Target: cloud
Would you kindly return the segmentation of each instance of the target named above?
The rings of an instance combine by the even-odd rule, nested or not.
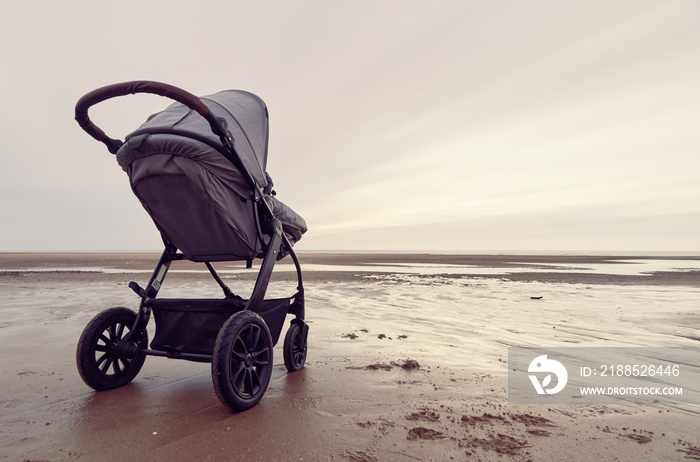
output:
[[[126,177],[103,147],[82,133],[73,120],[73,105],[82,94],[99,86],[124,80],[147,79],[166,81],[201,95],[227,88],[242,88],[258,94],[267,102],[271,117],[269,170],[282,200],[306,218],[311,230],[299,244],[301,249],[507,249],[526,248],[593,249],[636,246],[640,250],[700,250],[697,188],[700,62],[696,51],[700,41],[697,5],[684,2],[626,1],[614,2],[450,2],[388,1],[369,5],[322,2],[235,4],[211,0],[195,5],[188,2],[126,2],[116,11],[85,0],[64,5],[48,2],[40,8],[19,2],[0,21],[0,54],[6,65],[0,101],[7,110],[0,114],[0,183],[3,249],[79,250],[157,248],[161,244],[154,227],[129,190]],[[140,95],[109,101],[93,108],[90,116],[112,136],[121,137],[170,102],[162,98]]]

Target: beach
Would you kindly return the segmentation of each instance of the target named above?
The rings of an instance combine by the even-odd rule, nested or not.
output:
[[[138,297],[127,287],[131,280],[145,286],[159,255],[150,253],[0,253],[0,347],[3,351],[0,372],[0,459],[11,461],[125,460],[370,461],[525,460],[617,461],[700,460],[700,406],[689,404],[513,404],[508,401],[508,347],[700,347],[700,258],[674,256],[359,254],[301,253],[310,344],[305,368],[289,374],[283,364],[281,340],[275,348],[273,375],[267,392],[256,408],[234,415],[219,402],[213,388],[210,365],[149,356],[134,382],[113,391],[95,392],[82,382],[75,365],[76,344],[85,325],[99,312],[114,305],[138,309]],[[221,297],[221,291],[202,264],[176,261],[167,276],[160,297],[187,298]],[[233,291],[247,298],[258,272],[235,262],[214,264]],[[288,258],[278,263],[268,293],[270,297],[289,296],[296,290],[296,275]]]

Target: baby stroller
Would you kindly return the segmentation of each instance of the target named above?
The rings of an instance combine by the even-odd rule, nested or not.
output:
[[[273,347],[279,339],[287,313],[294,315],[284,340],[283,352],[285,367],[291,372],[301,369],[306,361],[308,326],[305,321],[304,294],[300,264],[291,246],[306,232],[305,220],[276,198],[266,168],[268,136],[268,114],[264,101],[249,92],[231,90],[200,98],[176,87],[152,81],[136,81],[116,84],[94,90],[81,98],[75,108],[76,120],[87,133],[105,144],[129,177],[132,189],[161,233],[165,248],[146,287],[133,282],[128,285],[141,299],[138,312],[122,307],[110,308],[100,313],[85,327],[77,347],[77,368],[85,383],[97,391],[119,387],[133,381],[148,355],[210,363],[215,391],[222,403],[236,413],[251,408],[259,402],[268,387],[273,366]],[[136,93],[152,93],[177,101],[162,112],[154,114],[137,130],[127,136],[125,142],[110,138],[89,119],[88,108],[107,99]],[[224,293],[221,299],[161,299],[157,296],[171,263],[180,260],[203,262]],[[249,269],[256,258],[263,258],[250,299],[234,295],[214,269],[212,262],[245,261]],[[264,299],[275,262],[287,255],[294,261],[298,280],[297,292],[287,299]],[[152,312],[155,319],[155,334],[149,349],[147,325]]]

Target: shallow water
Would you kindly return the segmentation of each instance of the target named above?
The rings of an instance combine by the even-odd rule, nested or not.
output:
[[[626,276],[647,275],[658,272],[677,272],[700,271],[700,261],[696,260],[668,259],[637,260],[612,260],[606,263],[578,264],[505,262],[505,266],[493,266],[421,263],[381,263],[361,265],[303,264],[302,271],[333,271],[358,273],[367,272],[430,275],[502,275],[528,273],[576,273],[622,275]],[[153,269],[135,269],[126,267],[72,266],[34,266],[23,268],[12,269],[16,272],[77,272],[114,274],[137,273],[151,273]],[[257,266],[251,269],[244,269],[239,265],[228,265],[216,271],[222,274],[240,274],[258,270]],[[275,271],[295,271],[295,266],[287,262],[281,262],[275,266]],[[171,269],[170,272],[179,273],[209,273],[204,269]]]

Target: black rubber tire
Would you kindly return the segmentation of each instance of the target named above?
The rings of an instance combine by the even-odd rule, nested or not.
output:
[[[229,318],[220,330],[214,346],[212,364],[212,377],[215,390],[219,400],[233,412],[240,412],[254,407],[262,398],[269,384],[273,366],[273,342],[268,328],[262,317],[251,311],[245,310],[236,313]]]
[[[287,331],[284,341],[283,350],[284,363],[289,372],[294,372],[303,368],[304,366],[307,354],[307,346],[302,337],[303,333],[302,326],[298,323],[293,323]]]
[[[131,358],[120,358],[111,351],[114,344],[128,333],[133,325],[137,315],[134,311],[120,306],[102,311],[86,325],[78,342],[76,357],[79,374],[85,383],[96,391],[101,391],[120,387],[132,381],[139,372],[145,361],[145,354],[137,354]],[[143,332],[138,347],[147,348],[148,343],[147,332]]]

